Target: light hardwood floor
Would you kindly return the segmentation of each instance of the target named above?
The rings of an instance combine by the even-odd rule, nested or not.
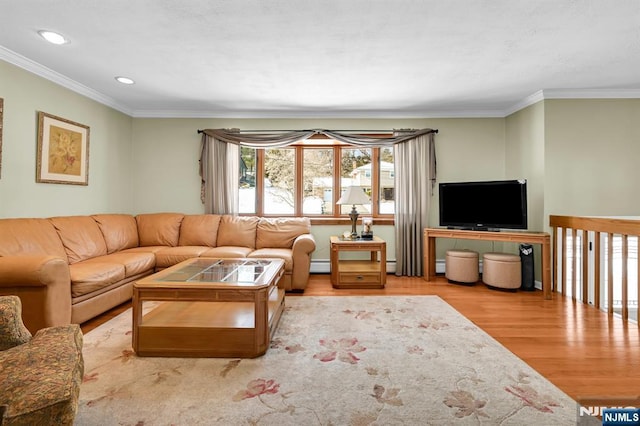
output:
[[[574,399],[589,397],[633,398],[640,394],[640,329],[634,322],[626,325],[618,318],[612,317],[594,308],[553,293],[553,300],[544,300],[541,291],[529,292],[510,292],[489,289],[480,282],[472,286],[449,284],[443,276],[432,282],[427,282],[419,278],[388,276],[385,289],[332,289],[328,274],[313,274],[304,293],[289,293],[286,297],[360,295],[436,295],[440,297],[523,360]],[[82,325],[83,332],[87,332],[130,307],[128,302]]]

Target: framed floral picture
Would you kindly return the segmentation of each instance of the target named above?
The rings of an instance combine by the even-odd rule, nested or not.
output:
[[[3,98],[0,98],[0,176],[1,178],[2,162],[2,146],[3,126],[3,112],[4,108],[3,103]]]
[[[37,171],[36,182],[45,183],[88,185],[89,153],[89,143],[90,127],[62,118],[42,112],[38,112]]]

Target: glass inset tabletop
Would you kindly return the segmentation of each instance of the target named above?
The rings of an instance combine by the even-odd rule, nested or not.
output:
[[[230,282],[239,283],[255,283],[271,264],[271,261],[258,259],[198,259],[162,277],[157,279],[157,281],[168,282],[211,282],[226,283]]]

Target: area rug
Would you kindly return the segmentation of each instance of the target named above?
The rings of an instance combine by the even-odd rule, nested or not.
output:
[[[254,359],[208,359],[137,357],[131,347],[131,311],[126,312],[88,333],[84,340],[85,371],[76,421],[78,425],[447,425],[575,425],[577,403],[437,296],[293,297],[286,298],[286,307],[270,348],[264,356]]]

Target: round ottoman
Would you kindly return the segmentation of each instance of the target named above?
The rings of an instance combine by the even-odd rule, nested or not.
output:
[[[467,283],[476,283],[479,279],[479,256],[477,252],[469,250],[449,250],[446,252],[445,265],[445,275],[447,279],[454,282]]]
[[[486,284],[492,287],[507,289],[518,289],[521,284],[521,261],[520,256],[511,254],[491,252],[483,254],[483,268],[482,281]]]

